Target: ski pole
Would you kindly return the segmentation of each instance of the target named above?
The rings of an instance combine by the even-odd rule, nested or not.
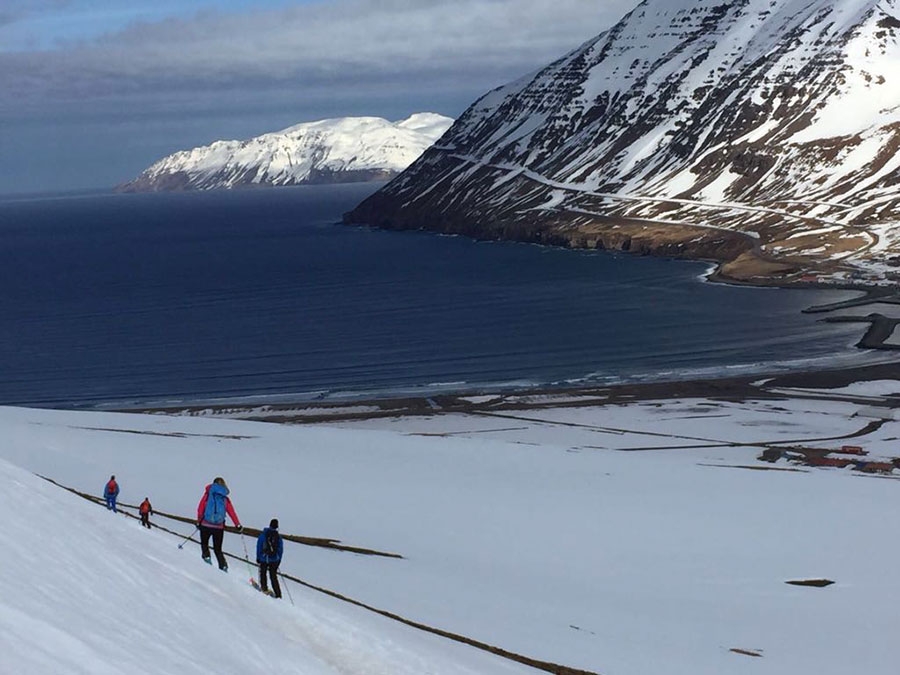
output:
[[[248,551],[246,545],[242,529],[239,534],[243,547],[245,556],[245,560],[247,563],[249,572],[250,572],[251,583],[255,580],[255,576],[253,568],[250,562]]]
[[[289,598],[292,605],[294,607],[294,603],[290,589],[290,585],[288,581],[284,576],[284,575],[279,573],[282,579],[282,581],[288,593]]]
[[[184,539],[178,546],[179,549],[182,549],[184,545],[194,534],[199,528],[196,524],[194,528],[188,536],[184,538]]]

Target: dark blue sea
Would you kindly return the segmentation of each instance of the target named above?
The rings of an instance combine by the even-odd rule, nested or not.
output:
[[[395,233],[337,224],[342,214],[379,186],[368,184],[201,193],[0,199],[0,403],[51,406],[134,405],[182,401],[335,398],[357,395],[472,390],[513,386],[585,384],[836,365],[859,357],[851,346],[860,336],[860,326],[817,323],[816,317],[799,313],[807,306],[845,297],[846,293],[740,288],[703,282],[708,265],[604,253],[570,251],[513,243],[483,243],[420,232]]]

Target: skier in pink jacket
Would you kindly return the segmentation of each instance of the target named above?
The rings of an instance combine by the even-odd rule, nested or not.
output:
[[[223,478],[217,476],[212,483],[206,486],[204,493],[198,505],[197,516],[197,523],[200,531],[201,553],[204,561],[211,564],[209,548],[209,541],[212,537],[214,550],[220,570],[227,572],[228,567],[227,562],[222,550],[226,513],[240,533],[243,528],[229,498],[229,491]]]

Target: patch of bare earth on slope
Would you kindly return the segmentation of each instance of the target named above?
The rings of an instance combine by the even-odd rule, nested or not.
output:
[[[722,265],[717,274],[720,279],[746,281],[780,279],[798,272],[802,269],[798,265],[786,262],[767,260],[752,251],[746,251],[736,258]]]

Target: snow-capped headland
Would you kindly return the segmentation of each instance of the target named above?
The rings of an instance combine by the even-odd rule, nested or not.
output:
[[[405,169],[448,129],[454,120],[434,113],[417,113],[402,121],[393,122],[377,117],[349,117],[299,124],[280,131],[245,140],[218,141],[209,145],[175,153],[156,162],[135,179],[118,187],[123,192],[145,192],[181,190],[201,190],[255,186],[275,186],[387,180]]]
[[[725,4],[717,0],[644,0],[615,26],[536,73],[485,94],[464,113],[442,139],[402,175],[358,207],[347,220],[394,228],[428,228],[488,239],[514,239],[575,247],[602,248],[721,261],[724,278],[757,282],[894,284],[900,277],[900,73],[900,8],[895,0],[753,0]]]

